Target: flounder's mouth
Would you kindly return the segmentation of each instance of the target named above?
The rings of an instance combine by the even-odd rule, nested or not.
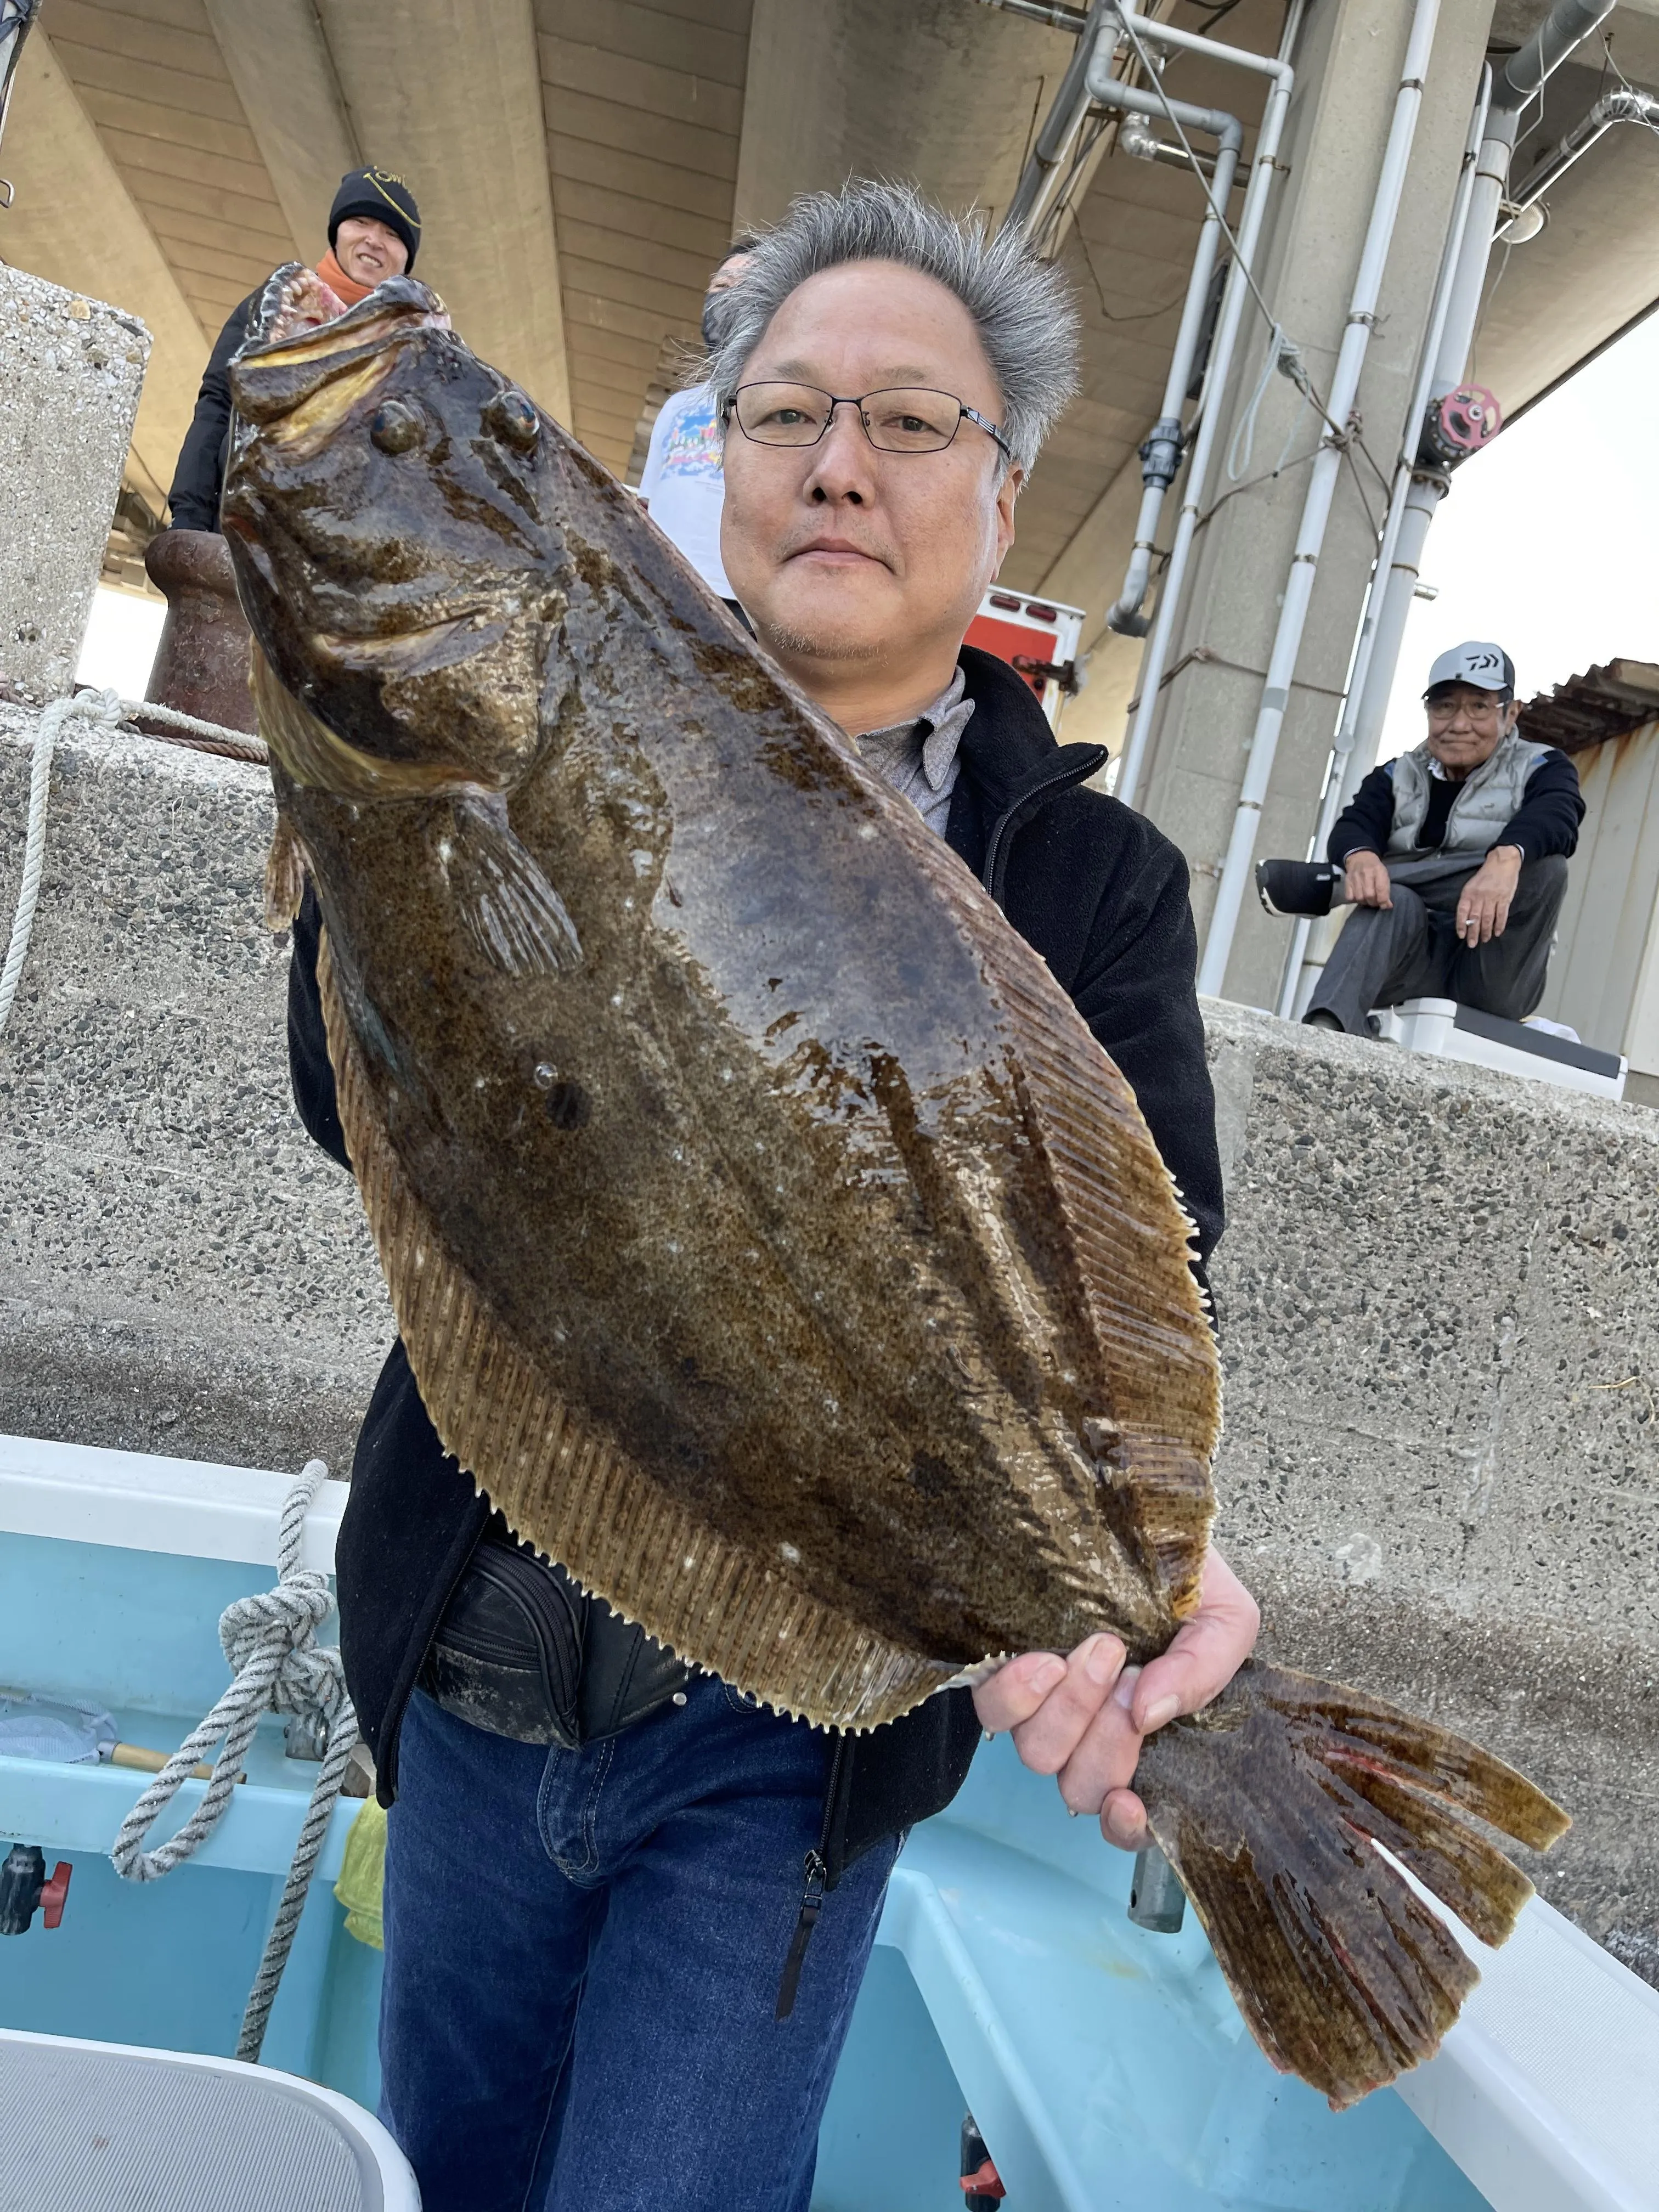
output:
[[[390,374],[401,343],[422,332],[447,331],[452,325],[442,301],[429,288],[404,276],[390,278],[353,307],[347,307],[315,272],[294,263],[277,271],[264,289],[252,336],[234,357],[229,368],[234,401],[241,422],[272,436],[284,447],[321,442],[357,403]]]
[[[403,275],[388,278],[354,307],[345,305],[316,271],[295,262],[278,270],[265,285],[249,340],[236,356],[239,362],[270,363],[285,360],[324,355],[411,326],[450,329],[450,318],[440,296],[428,287]]]

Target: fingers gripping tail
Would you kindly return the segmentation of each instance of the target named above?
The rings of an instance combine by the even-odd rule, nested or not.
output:
[[[1158,1844],[1178,1871],[1251,2031],[1274,2066],[1304,2078],[1341,2109],[1432,2055],[1479,1976],[1450,1932],[1368,1839],[1382,1844],[1486,1943],[1503,1942],[1533,1886],[1473,1824],[1476,1820],[1535,1850],[1547,1846],[1570,1825],[1566,1814],[1516,1771],[1462,1738],[1365,1694],[1260,1662],[1249,1662],[1212,1706],[1148,1738],[1135,1780]]]

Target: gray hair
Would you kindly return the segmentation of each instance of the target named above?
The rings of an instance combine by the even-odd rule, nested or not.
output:
[[[852,261],[885,260],[915,269],[945,286],[959,299],[972,319],[1002,397],[1002,428],[1017,465],[1028,471],[1056,418],[1077,388],[1078,316],[1059,271],[1037,259],[1022,230],[1012,226],[990,235],[980,217],[959,222],[927,201],[908,184],[866,179],[797,199],[777,225],[760,236],[741,281],[726,296],[732,305],[708,373],[720,412],[729,408],[748,362],[779,308],[797,288],[815,274]]]

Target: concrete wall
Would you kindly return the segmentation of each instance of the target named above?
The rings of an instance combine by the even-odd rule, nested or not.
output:
[[[0,264],[0,696],[41,703],[70,688],[118,498],[150,346],[149,332],[135,317]]]
[[[1264,1603],[1271,1645],[1293,1662],[1360,1680],[1462,1725],[1526,1765],[1579,1816],[1542,1873],[1547,1893],[1630,1963],[1659,1974],[1659,1279],[1652,1264],[1659,1190],[1659,1115],[1291,1027],[1218,1003],[1208,1007],[1231,1222],[1214,1272],[1228,1375],[1228,1429],[1219,1471],[1222,1540]],[[270,814],[264,774],[154,744],[75,735],[60,752],[37,939],[0,1059],[0,1429],[283,1467],[319,1450],[342,1469],[391,1325],[350,1184],[299,1132],[287,1096],[282,1038],[284,953],[259,927],[259,882]],[[20,821],[27,749],[0,708],[0,823]],[[21,854],[0,848],[0,929],[9,916]]]
[[[1351,1677],[1463,1728],[1524,1766],[1577,1814],[1577,1826],[1534,1872],[1548,1895],[1632,1964],[1659,1980],[1659,1114],[1297,1026],[1211,1001],[1208,1014],[1231,1218],[1214,1273],[1227,1377],[1227,1431],[1218,1476],[1220,1540],[1262,1601],[1270,1644],[1297,1665]]]

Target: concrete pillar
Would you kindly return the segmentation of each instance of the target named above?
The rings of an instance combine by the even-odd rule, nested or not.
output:
[[[1215,472],[1171,653],[1141,805],[1189,857],[1201,939],[1236,809],[1309,474],[1323,425],[1286,379],[1272,375],[1258,407],[1248,462],[1238,457],[1237,484],[1224,472],[1234,432],[1257,387],[1268,341],[1261,312],[1252,309],[1237,361]],[[1489,27],[1490,0],[1444,0],[1406,187],[1359,395],[1360,433],[1334,507],[1255,852],[1301,855],[1310,831],[1387,489],[1401,435]],[[1298,86],[1285,156],[1289,172],[1273,223],[1262,289],[1285,332],[1301,346],[1316,387],[1328,391],[1380,169],[1412,15],[1399,0],[1339,0],[1311,11],[1297,60]],[[1228,997],[1271,1006],[1288,943],[1288,924],[1271,921],[1247,898],[1225,981]]]
[[[0,694],[32,704],[43,704],[69,690],[88,617],[132,432],[151,339],[137,318],[0,264]]]

